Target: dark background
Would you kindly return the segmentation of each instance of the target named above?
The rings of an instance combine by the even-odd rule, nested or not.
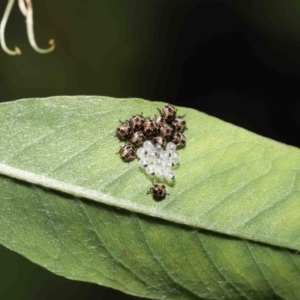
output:
[[[102,95],[116,97],[137,97],[191,107],[275,140],[299,147],[300,111],[299,88],[300,64],[300,4],[292,0],[276,1],[169,0],[43,0],[33,2],[36,39],[39,47],[46,47],[49,39],[54,38],[57,46],[53,54],[39,55],[31,49],[27,40],[24,19],[15,5],[6,28],[6,42],[12,48],[17,45],[22,51],[22,55],[14,58],[0,51],[0,101],[10,101],[23,98],[62,95]],[[1,247],[0,252],[0,298],[12,300],[69,299],[138,299],[113,290],[86,283],[71,281],[55,275],[33,264],[17,254]],[[4,12],[6,2],[2,1],[0,11]]]

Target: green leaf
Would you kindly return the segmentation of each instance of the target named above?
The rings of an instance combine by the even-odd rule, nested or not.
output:
[[[138,167],[137,161],[127,164],[122,162],[116,153],[120,145],[114,134],[119,121],[128,119],[132,114],[143,112],[147,117],[155,114],[162,103],[150,102],[139,99],[115,99],[103,97],[85,97],[81,96],[22,100],[0,105],[1,132],[0,137],[0,207],[1,211],[0,238],[2,244],[59,275],[112,287],[134,295],[162,299],[267,299],[275,296],[285,299],[297,299],[300,294],[300,233],[299,203],[300,197],[300,151],[296,148],[275,142],[191,109],[178,107],[178,115],[185,115],[188,125],[186,133],[187,146],[179,152],[182,164],[176,171],[176,183],[167,187],[168,195],[164,201],[156,202],[146,192],[152,185],[151,180]]]

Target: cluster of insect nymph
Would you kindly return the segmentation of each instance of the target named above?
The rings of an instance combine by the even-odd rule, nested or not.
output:
[[[137,157],[139,160],[139,167],[143,169],[148,175],[153,176],[162,181],[163,180],[170,184],[175,178],[175,173],[172,169],[179,164],[179,155],[176,150],[185,146],[186,139],[183,133],[186,128],[186,122],[183,116],[177,116],[177,109],[170,104],[165,104],[162,109],[158,109],[160,113],[152,118],[148,117],[144,117],[142,113],[131,116],[130,119],[124,122],[120,121],[121,124],[116,128],[116,136],[120,139],[126,141],[125,145],[121,147],[118,153],[123,161],[128,162],[132,161]],[[153,182],[153,186],[148,190],[147,194],[151,194],[157,200],[161,200],[167,195],[165,184],[158,182]]]

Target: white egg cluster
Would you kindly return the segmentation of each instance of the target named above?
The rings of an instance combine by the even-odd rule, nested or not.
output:
[[[154,176],[160,179],[164,179],[168,181],[175,179],[175,172],[171,169],[179,163],[179,156],[176,150],[176,146],[173,142],[169,142],[166,146],[164,151],[163,146],[157,145],[155,147],[151,141],[148,140],[143,143],[143,147],[139,148],[136,154],[139,159],[139,167],[143,168],[147,174]]]

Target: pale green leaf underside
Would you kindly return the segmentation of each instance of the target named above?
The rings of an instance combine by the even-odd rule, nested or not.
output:
[[[0,185],[0,242],[7,247],[24,255],[33,261],[58,274],[74,279],[88,281],[116,288],[135,295],[164,299],[268,299],[272,296],[288,299],[297,299],[300,294],[300,248],[299,187],[300,153],[298,149],[275,142],[193,110],[180,107],[178,111],[188,121],[187,146],[179,151],[182,165],[176,170],[177,178],[174,186],[168,186],[169,195],[164,201],[156,202],[146,193],[152,182],[137,166],[137,161],[127,164],[122,162],[116,153],[120,145],[114,134],[119,120],[127,120],[131,114],[143,112],[146,116],[154,115],[162,103],[149,102],[139,99],[116,99],[101,97],[53,97],[55,98],[22,100],[0,105]]]
[[[57,274],[73,279],[82,280],[116,288],[131,294],[158,299],[243,299],[261,300],[271,299],[298,299],[300,294],[300,255],[291,251],[271,247],[191,228],[162,220],[130,212],[87,200],[77,199],[61,193],[57,193],[0,176],[0,189],[3,193],[0,199],[0,242],[9,248],[20,253]]]

